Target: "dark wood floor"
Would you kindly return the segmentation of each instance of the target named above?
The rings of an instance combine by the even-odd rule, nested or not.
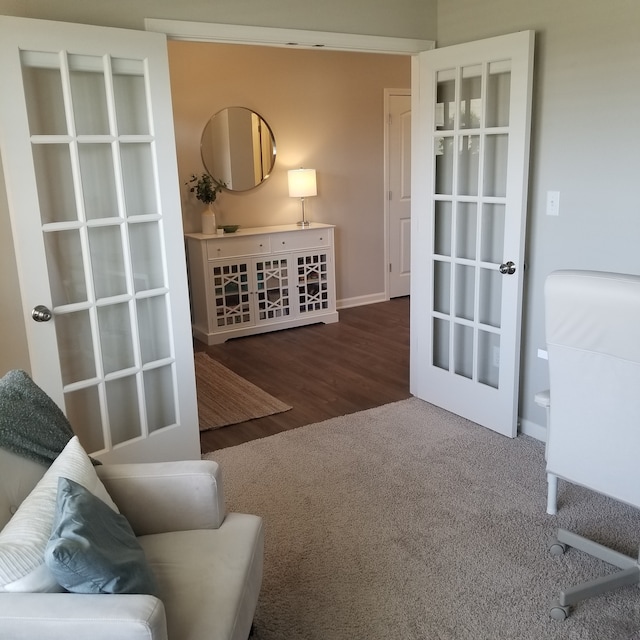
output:
[[[340,322],[327,325],[319,324],[230,340],[222,344],[209,347],[194,340],[195,350],[204,351],[230,369],[292,407],[290,411],[201,433],[202,453],[235,445],[334,417],[409,398],[409,297],[376,304],[340,310]]]

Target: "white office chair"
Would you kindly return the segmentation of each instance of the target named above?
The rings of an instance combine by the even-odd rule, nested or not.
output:
[[[550,478],[549,500],[555,508],[555,479],[559,478],[588,488],[636,507],[640,507],[640,463],[638,459],[640,448],[640,276],[588,271],[559,271],[551,274],[545,282],[546,326],[550,381],[550,405],[547,447],[547,473]],[[570,606],[580,601],[622,586],[640,583],[640,566],[637,558],[629,557],[566,530],[559,529],[550,550],[554,554],[562,554],[569,545],[622,569],[612,575],[564,590],[551,610],[551,617],[562,620],[568,616]]]

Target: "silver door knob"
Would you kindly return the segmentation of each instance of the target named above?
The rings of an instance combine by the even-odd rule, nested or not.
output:
[[[504,275],[510,275],[514,274],[516,270],[515,263],[511,261],[508,261],[508,262],[501,264],[499,268],[500,273]]]
[[[38,305],[33,308],[31,314],[34,321],[39,322],[46,322],[52,319],[52,313],[46,306],[42,305]]]

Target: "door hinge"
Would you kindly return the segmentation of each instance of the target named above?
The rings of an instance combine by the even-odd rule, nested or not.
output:
[[[391,201],[392,199],[392,190],[389,190],[388,193],[388,200]]]
[[[389,271],[391,274],[392,270],[392,263],[389,263]]]

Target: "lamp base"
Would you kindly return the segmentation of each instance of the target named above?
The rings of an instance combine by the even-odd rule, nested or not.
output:
[[[308,227],[312,224],[309,221],[305,220],[301,220],[297,222],[297,225],[304,228],[304,227]]]

